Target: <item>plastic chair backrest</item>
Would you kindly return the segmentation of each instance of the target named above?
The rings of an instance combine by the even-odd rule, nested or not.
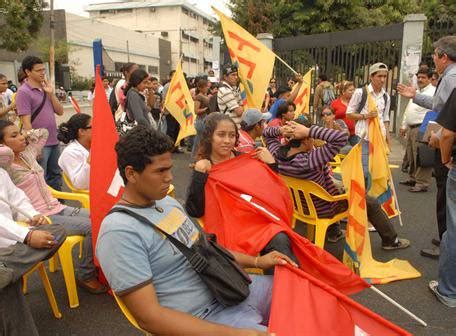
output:
[[[113,295],[119,307],[124,315],[133,326],[138,329],[142,331],[147,335],[151,335],[140,327],[136,320],[130,312],[126,306],[120,298],[114,293],[113,294]]]
[[[318,184],[310,180],[300,179],[283,175],[280,175],[285,182],[290,191],[295,211],[299,213],[302,216],[311,219],[319,219],[316,209],[311,196],[313,195],[327,202],[336,202],[347,198],[346,194],[334,196],[330,194]],[[302,199],[303,197],[306,204],[303,204]],[[304,211],[308,209],[308,212]]]
[[[72,192],[74,193],[78,193],[89,194],[89,190],[85,189],[79,189],[75,188],[68,176],[64,173],[63,174],[63,179],[65,183],[71,191]]]
[[[72,200],[80,202],[83,208],[90,209],[90,199],[88,194],[78,193],[66,192],[58,191],[48,186],[51,192],[52,196],[59,199]]]

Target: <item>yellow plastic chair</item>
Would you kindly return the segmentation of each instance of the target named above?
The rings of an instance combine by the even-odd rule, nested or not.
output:
[[[171,197],[175,198],[175,189],[174,185],[171,184],[169,187],[167,195]]]
[[[329,164],[333,167],[339,167],[343,160],[346,156],[347,155],[342,154],[338,154],[334,156],[332,161],[329,162]]]
[[[113,295],[119,307],[124,315],[131,324],[136,328],[140,330],[146,334],[144,335],[152,336],[154,336],[153,335],[142,329],[139,325],[136,320],[130,312],[126,306],[120,298],[114,293],[113,294]]]
[[[38,271],[39,275],[41,279],[50,305],[53,313],[54,317],[58,319],[62,318],[62,315],[60,311],[50,282],[43,262],[40,262],[33,267],[33,268],[23,275],[23,293],[26,294],[27,292],[27,279],[33,272]]]
[[[71,191],[72,193],[89,194],[89,190],[85,189],[79,189],[75,188],[68,176],[64,173],[63,174],[63,179],[65,183]]]
[[[313,195],[328,202],[337,202],[345,200],[348,202],[348,194],[343,194],[335,196],[331,195],[319,185],[317,183],[307,180],[280,175],[289,189],[294,209],[292,223],[292,227],[294,228],[298,219],[308,225],[308,238],[310,239],[314,236],[314,244],[322,248],[324,247],[326,232],[329,226],[348,216],[348,209],[335,215],[330,218],[320,218],[317,213],[311,196]]]
[[[82,245],[85,237],[81,235],[75,235],[71,236],[67,236],[66,240],[59,249],[57,254],[60,261],[61,266],[67,290],[69,305],[71,308],[75,308],[79,306],[79,302],[75,277],[72,251],[75,245],[79,245],[80,249],[79,254],[79,258],[82,258]],[[88,194],[61,192],[50,188],[53,196],[61,199],[79,201],[83,208],[91,208]],[[49,262],[49,268],[50,272],[56,272],[58,265],[58,261],[55,255]]]

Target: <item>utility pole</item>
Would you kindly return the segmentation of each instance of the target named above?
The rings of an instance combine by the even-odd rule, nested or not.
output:
[[[129,46],[129,42],[127,39],[126,43],[127,57],[127,61],[129,64],[130,60],[130,55]]]
[[[49,63],[50,79],[52,87],[55,88],[55,42],[54,33],[55,27],[54,6],[54,0],[50,0],[50,40],[49,59]]]

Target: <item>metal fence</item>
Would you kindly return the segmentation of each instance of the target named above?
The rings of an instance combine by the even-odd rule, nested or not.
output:
[[[273,50],[297,71],[303,74],[312,67],[316,69],[314,73],[312,87],[315,87],[315,78],[321,73],[326,74],[330,81],[337,83],[343,80],[349,80],[354,82],[356,86],[360,86],[368,81],[368,67],[377,62],[382,62],[388,65],[390,69],[386,88],[392,98],[392,116],[396,114],[397,99],[394,88],[399,77],[398,68],[400,64],[401,50],[401,44],[403,33],[403,23],[379,27],[372,27],[348,31],[280,38],[273,40]],[[286,83],[286,79],[293,74],[284,66],[277,61],[275,75],[280,83]]]

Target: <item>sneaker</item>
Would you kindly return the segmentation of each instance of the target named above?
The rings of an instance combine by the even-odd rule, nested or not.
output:
[[[411,187],[415,186],[416,182],[412,180],[407,180],[405,181],[400,181],[399,184],[407,186],[411,186]]]
[[[410,246],[410,241],[406,239],[401,238],[397,238],[395,242],[390,245],[382,245],[382,248],[385,250],[391,250],[402,249],[406,248]]]
[[[452,308],[456,308],[456,299],[450,298],[443,295],[438,291],[438,281],[434,280],[433,280],[429,282],[428,286],[429,288],[440,302],[448,307]]]
[[[440,249],[437,247],[433,247],[435,248],[424,249],[420,250],[420,255],[426,257],[434,259],[439,259],[440,253]]]
[[[369,225],[368,230],[370,232],[377,232],[376,228],[373,226]]]
[[[339,241],[344,238],[345,238],[345,230],[340,230],[338,234],[337,235],[332,237],[328,236],[327,241],[331,243],[335,243]]]
[[[409,192],[417,193],[422,192],[426,192],[428,191],[427,187],[423,187],[415,186],[408,189]]]

